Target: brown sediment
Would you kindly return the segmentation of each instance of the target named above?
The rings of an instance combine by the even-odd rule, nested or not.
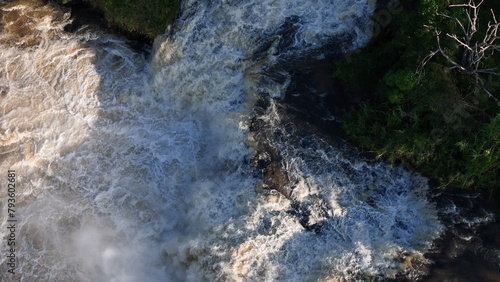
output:
[[[46,4],[42,1],[30,1],[23,0],[19,1],[13,1],[3,5],[0,11],[3,34],[0,38],[0,42],[6,44],[28,47],[37,45],[44,39],[39,35],[42,33],[37,30],[38,26],[51,23],[55,21],[63,21],[64,14],[63,11],[56,9],[50,4]],[[18,5],[30,6],[32,9],[14,9]],[[48,34],[51,35],[50,31]]]

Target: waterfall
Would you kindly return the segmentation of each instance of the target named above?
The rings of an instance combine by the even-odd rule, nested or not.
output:
[[[243,281],[296,281],[365,279],[378,276],[390,278],[409,273],[418,265],[428,263],[423,255],[442,231],[435,205],[427,199],[427,179],[401,168],[366,162],[346,148],[332,146],[314,135],[300,135],[290,128],[272,100],[283,96],[290,80],[286,70],[279,70],[280,80],[268,75],[280,63],[321,53],[324,46],[336,46],[335,52],[344,52],[365,44],[370,38],[370,19],[376,3],[368,0],[326,1],[191,1],[182,2],[180,16],[167,31],[156,39],[151,57],[131,49],[125,39],[94,27],[83,27],[71,34],[63,29],[71,21],[70,14],[42,1],[19,1],[1,5],[0,62],[0,171],[5,174],[11,169],[17,173],[16,208],[16,274],[9,273],[8,258],[2,255],[0,268],[2,281]],[[251,165],[257,148],[263,141],[280,154],[279,166],[286,172],[288,181],[279,191],[266,188],[258,169]],[[0,235],[7,237],[7,194],[0,194]],[[263,114],[257,114],[253,109],[256,100],[263,97],[271,102]],[[250,132],[253,121],[262,122],[261,132]],[[2,254],[7,252],[7,245],[2,242]]]

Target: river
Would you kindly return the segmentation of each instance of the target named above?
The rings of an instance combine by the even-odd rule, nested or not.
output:
[[[476,242],[469,248],[491,264],[471,277],[498,278],[498,240],[494,243],[497,227],[494,214],[485,209],[472,196],[440,194],[429,189],[427,178],[401,167],[392,167],[380,162],[367,161],[342,140],[328,141],[296,120],[287,109],[284,97],[293,81],[288,66],[347,52],[365,44],[371,38],[371,17],[376,3],[369,0],[325,1],[183,1],[179,18],[155,42],[151,51],[134,49],[128,40],[108,30],[86,24],[69,33],[65,28],[72,20],[70,13],[44,1],[21,0],[2,4],[0,30],[0,171],[16,170],[15,241],[15,274],[10,273],[7,239],[10,235],[7,209],[8,193],[0,194],[2,251],[0,270],[2,281],[341,281],[364,280],[462,279],[446,259],[470,253],[456,244],[447,248],[448,238]],[[476,231],[488,225],[490,232],[476,237]]]

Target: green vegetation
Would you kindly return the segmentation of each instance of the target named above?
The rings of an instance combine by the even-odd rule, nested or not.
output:
[[[146,37],[151,39],[164,32],[167,26],[171,23],[174,18],[179,5],[179,0],[89,0],[93,6],[98,8],[103,12],[106,19],[110,24],[131,33]]]
[[[447,5],[461,2],[448,0],[424,0],[392,17],[391,22],[383,28],[367,47],[353,52],[337,63],[334,75],[349,93],[375,92],[372,99],[346,113],[343,118],[343,127],[348,135],[364,151],[371,152],[392,162],[402,162],[438,182],[441,187],[452,186],[475,191],[492,192],[500,186],[500,106],[476,85],[472,77],[450,68],[450,63],[442,56],[436,55],[425,66],[424,72],[416,74],[419,65],[424,58],[437,48],[436,34],[431,26],[443,31],[441,37],[441,47],[448,56],[459,62],[464,49],[444,34],[448,33],[460,35],[461,29],[455,20],[436,15],[441,12],[467,22],[465,10],[461,8],[446,9]],[[493,19],[489,9],[494,7],[495,0],[486,0],[480,12],[479,31],[473,38],[483,40],[488,21]],[[500,97],[500,76],[483,76],[486,88],[496,97]],[[482,68],[500,68],[500,56],[497,52],[487,54],[481,64]],[[496,11],[497,18],[500,13]]]

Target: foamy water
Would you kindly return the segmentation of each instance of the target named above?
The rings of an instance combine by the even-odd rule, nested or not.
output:
[[[140,281],[267,280],[298,281],[348,279],[373,276],[393,277],[411,267],[411,260],[426,263],[422,256],[441,231],[434,206],[426,200],[427,180],[400,168],[389,168],[382,164],[369,164],[323,142],[315,136],[309,136],[307,141],[286,131],[273,103],[265,115],[255,117],[265,122],[268,141],[281,153],[282,163],[290,178],[289,196],[266,197],[260,193],[261,180],[250,165],[255,146],[249,131],[253,103],[258,96],[281,97],[288,84],[267,79],[264,72],[280,60],[290,60],[334,41],[348,42],[341,51],[364,44],[370,37],[367,27],[374,7],[373,1],[355,0],[330,3],[302,1],[261,1],[255,4],[244,1],[225,1],[214,3],[183,2],[181,18],[165,34],[156,39],[152,61],[130,49],[122,38],[90,28],[67,34],[63,29],[70,17],[52,6],[23,1],[3,5],[0,41],[0,170],[16,169],[18,177],[16,213],[19,219],[17,237],[18,275],[7,273],[6,256],[1,257],[2,281]],[[6,194],[1,194],[1,235],[6,238]],[[306,229],[297,210],[307,213],[307,224],[321,226],[316,232]],[[2,252],[8,247],[2,241]]]

